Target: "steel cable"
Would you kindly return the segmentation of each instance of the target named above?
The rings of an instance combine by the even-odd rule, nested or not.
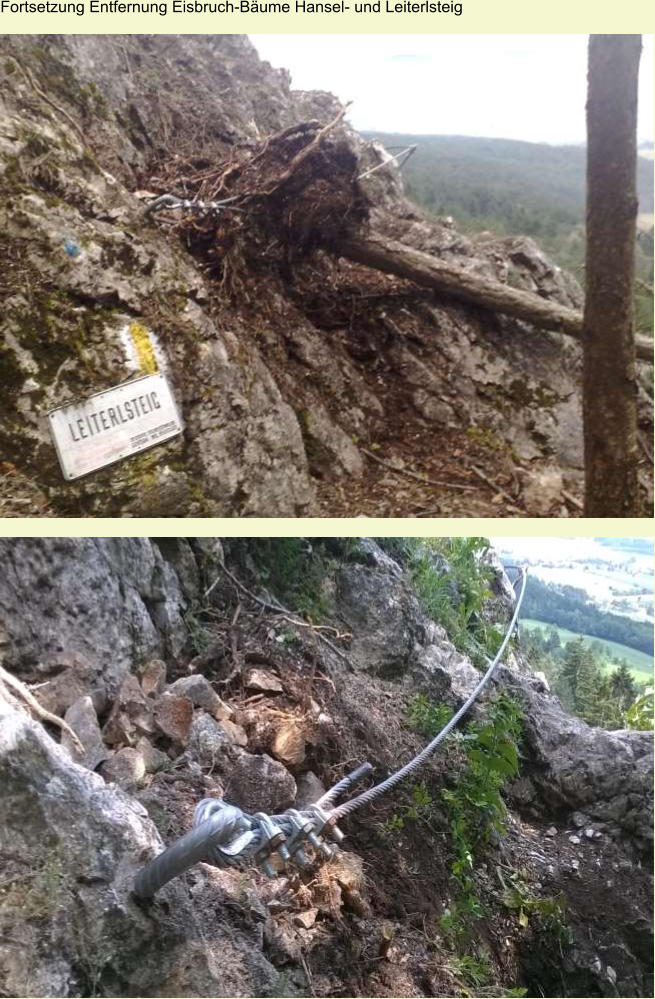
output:
[[[289,809],[281,815],[269,816],[262,812],[251,815],[219,799],[203,799],[195,809],[193,829],[147,864],[135,879],[134,892],[140,898],[151,898],[161,887],[201,860],[223,869],[254,856],[270,877],[278,873],[270,861],[274,852],[285,866],[290,860],[304,866],[308,861],[302,846],[307,842],[327,859],[333,855],[333,849],[324,841],[327,837],[339,843],[344,837],[336,825],[338,820],[393,789],[401,781],[420,767],[470,708],[490,679],[504,652],[516,625],[526,587],[527,567],[520,567],[522,587],[511,620],[502,643],[486,672],[471,694],[453,717],[427,746],[407,764],[381,783],[336,808],[330,808],[338,796],[372,770],[371,763],[364,763],[343,778],[314,803],[301,810]]]
[[[395,773],[382,782],[333,810],[329,815],[336,821],[387,793],[401,781],[417,770],[426,759],[430,757],[438,746],[470,708],[490,679],[506,648],[516,624],[525,591],[527,576],[527,567],[520,567],[522,586],[516,603],[513,615],[502,643],[486,672],[469,697],[438,734],[417,756]]]

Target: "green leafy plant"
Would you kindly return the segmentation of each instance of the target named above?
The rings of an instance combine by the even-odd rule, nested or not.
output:
[[[473,923],[482,916],[482,907],[476,893],[473,877],[476,852],[494,836],[505,833],[504,822],[506,811],[501,792],[506,781],[516,776],[519,770],[518,744],[522,729],[521,707],[512,698],[502,695],[489,707],[486,720],[471,724],[465,734],[458,734],[457,745],[464,758],[454,784],[442,791],[442,798],[448,814],[452,838],[451,872],[458,886],[458,897],[445,911],[440,920],[440,928],[455,949],[460,951],[471,936]],[[430,701],[414,699],[412,716],[420,725],[438,724],[441,720],[436,704],[430,711]]]
[[[418,694],[409,701],[406,713],[406,719],[411,728],[420,734],[430,738],[434,737],[447,723],[455,712],[446,704],[433,702],[423,695]]]
[[[211,643],[211,633],[201,620],[196,610],[190,609],[184,615],[184,620],[187,630],[193,651],[197,655],[204,653],[209,647]]]
[[[485,955],[479,956],[474,956],[470,954],[466,954],[452,959],[453,970],[457,977],[460,978],[465,986],[476,990],[488,984],[492,976],[492,970],[488,959]]]
[[[293,610],[313,621],[323,619],[327,612],[327,602],[323,593],[323,585],[330,568],[330,562],[317,547],[304,538],[258,538],[249,540],[248,547],[260,580],[275,596]]]
[[[434,806],[434,799],[423,781],[410,786],[411,802],[404,806],[402,810],[393,814],[380,828],[384,835],[392,836],[403,829],[407,821],[415,822],[422,819],[429,820],[431,811]]]
[[[485,621],[483,615],[485,603],[492,595],[489,586],[493,571],[483,563],[483,557],[490,547],[488,539],[478,537],[460,538],[406,539],[385,539],[386,547],[405,562],[409,570],[417,595],[426,614],[442,626],[457,649],[479,666],[485,665],[488,656],[493,656],[498,649],[504,635],[504,630]]]
[[[498,879],[502,887],[502,902],[508,909],[517,911],[519,926],[526,930],[532,923],[537,925],[561,943],[570,943],[570,929],[565,920],[566,899],[563,893],[553,896],[541,897],[534,895],[526,881],[515,871],[506,871],[504,875],[499,865],[496,870]]]
[[[624,718],[626,726],[631,729],[645,731],[653,730],[654,700],[654,689],[651,687],[646,689],[644,693],[635,699],[626,712]]]

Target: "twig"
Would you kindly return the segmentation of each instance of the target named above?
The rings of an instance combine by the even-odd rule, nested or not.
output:
[[[638,430],[637,435],[639,443],[647,459],[650,462],[651,466],[654,462],[652,444],[650,447],[644,439],[644,435]]]
[[[514,498],[497,484],[494,480],[489,477],[476,466],[470,465],[471,470],[484,482],[507,500],[511,507],[515,512],[524,513],[525,511],[515,505]]]
[[[315,633],[322,642],[326,645],[354,671],[354,668],[348,657],[339,649],[323,634],[323,629],[327,626],[319,626],[293,618],[283,609],[259,597],[250,590],[228,570],[223,561],[219,561],[222,570],[239,590],[243,592],[264,609],[276,613],[283,619],[296,626],[308,629]],[[205,592],[204,599],[208,598],[216,586],[220,578],[219,575]],[[337,637],[352,637],[341,635],[337,632]]]
[[[397,474],[407,476],[425,484],[439,486],[437,487],[466,491],[475,491],[475,486],[455,483],[450,483],[439,480],[432,479],[409,470],[395,466],[386,461],[364,448],[359,448],[363,453],[367,455],[370,459]]]
[[[77,735],[69,725],[61,718],[43,708],[22,682],[0,666],[0,678],[20,696],[40,719],[48,722],[58,727],[69,736],[80,753],[84,754],[85,750]]]
[[[300,959],[306,978],[308,986],[312,996],[315,997],[316,995],[313,984],[313,978],[311,972],[304,954],[300,953]]]
[[[583,510],[585,505],[576,497],[567,491],[562,490],[562,494],[563,498],[574,506],[578,509]]]

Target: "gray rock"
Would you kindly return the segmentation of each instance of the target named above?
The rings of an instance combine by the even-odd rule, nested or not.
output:
[[[167,666],[162,660],[156,659],[148,662],[139,669],[139,675],[143,692],[147,696],[157,696],[163,692],[166,686]]]
[[[186,606],[175,571],[163,558],[156,543],[148,539],[81,538],[59,539],[0,539],[0,554],[5,570],[0,577],[0,619],[6,629],[8,644],[4,665],[21,675],[39,680],[70,668],[74,656],[82,656],[88,664],[89,676],[79,683],[69,704],[78,697],[93,691],[99,676],[110,695],[115,695],[125,673],[132,669],[133,664],[165,653],[175,660],[186,641],[187,631],[183,618]]]
[[[279,812],[290,806],[296,797],[296,783],[293,777],[284,766],[267,755],[253,755],[240,750],[227,776],[227,784],[225,790],[225,799],[249,812],[264,811],[270,814]]]
[[[224,755],[227,747],[236,745],[237,741],[233,734],[229,732],[226,726],[202,711],[194,714],[191,724],[188,745],[189,754],[202,764],[208,766],[216,766]]]
[[[450,642],[446,640],[438,644],[433,644],[419,650],[416,657],[418,665],[428,674],[432,698],[438,700],[454,701],[458,707],[468,698],[480,681],[480,673],[466,657],[457,652]]]
[[[114,783],[127,790],[136,788],[142,781],[146,773],[146,766],[144,757],[136,748],[126,747],[113,754],[102,766],[100,771],[105,780],[109,783]]]
[[[104,744],[96,712],[91,697],[87,696],[79,699],[67,710],[64,719],[78,737],[84,748],[85,753],[81,754],[66,731],[62,731],[62,746],[67,749],[74,761],[79,763],[92,771],[103,761],[111,755]]]
[[[10,995],[41,996],[89,995],[98,989],[114,995],[179,995],[192,997],[283,994],[277,973],[238,926],[208,915],[207,897],[215,897],[215,891],[203,879],[202,868],[196,869],[197,886],[210,894],[195,903],[179,879],[162,890],[163,905],[156,901],[145,911],[131,896],[134,878],[144,862],[161,852],[163,845],[143,806],[118,788],[107,787],[101,777],[75,764],[44,730],[0,692],[0,852],[11,860],[3,865],[3,891],[0,897],[0,962],[3,990]]]
[[[247,671],[244,680],[244,684],[248,690],[253,690],[265,693],[283,693],[283,688],[279,679],[269,671],[258,669],[251,669]]]
[[[147,738],[143,737],[137,742],[135,749],[142,759],[146,773],[155,773],[165,768],[169,765],[170,761],[169,757],[164,753],[151,744]]]
[[[354,637],[349,654],[351,661],[359,668],[385,677],[401,674],[407,667],[417,639],[423,635],[423,620],[415,598],[409,592],[403,580],[392,576],[383,569],[374,569],[361,565],[344,565],[337,572],[337,606]]]
[[[320,779],[310,770],[296,778],[297,784],[297,792],[294,807],[299,809],[303,808],[307,805],[316,801],[325,793],[326,789]]]
[[[312,470],[323,470],[326,463],[328,468],[336,468],[340,473],[355,477],[361,477],[364,467],[363,458],[349,437],[338,425],[323,406],[316,405],[305,412],[303,416],[303,428],[305,437],[309,444],[308,450],[311,457]]]
[[[567,713],[556,696],[535,690],[528,676],[500,667],[497,674],[499,681],[522,702],[524,715],[524,752],[531,764],[531,778],[546,805],[556,808],[565,807],[578,814],[581,829],[590,819],[614,822],[623,832],[647,848],[653,837],[653,733],[621,730],[611,732],[589,726],[580,719]]]
[[[199,674],[193,674],[187,677],[180,678],[169,687],[169,693],[188,698],[195,707],[202,708],[217,719],[229,719],[233,712],[222,700],[215,691],[206,677]]]
[[[164,693],[156,703],[154,717],[157,728],[174,742],[185,747],[189,739],[193,715],[193,705],[188,698],[168,693]]]

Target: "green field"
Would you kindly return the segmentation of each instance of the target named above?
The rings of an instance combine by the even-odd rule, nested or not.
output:
[[[618,659],[625,659],[629,664],[635,680],[640,683],[653,683],[653,658],[647,654],[615,642],[589,635],[583,633],[583,637],[590,643],[597,641],[607,648]],[[544,629],[551,627],[555,627],[563,644],[577,637],[577,634],[569,630],[534,619],[520,619],[520,625],[528,629],[538,627]],[[608,663],[604,669],[609,670],[613,669],[613,664]]]

